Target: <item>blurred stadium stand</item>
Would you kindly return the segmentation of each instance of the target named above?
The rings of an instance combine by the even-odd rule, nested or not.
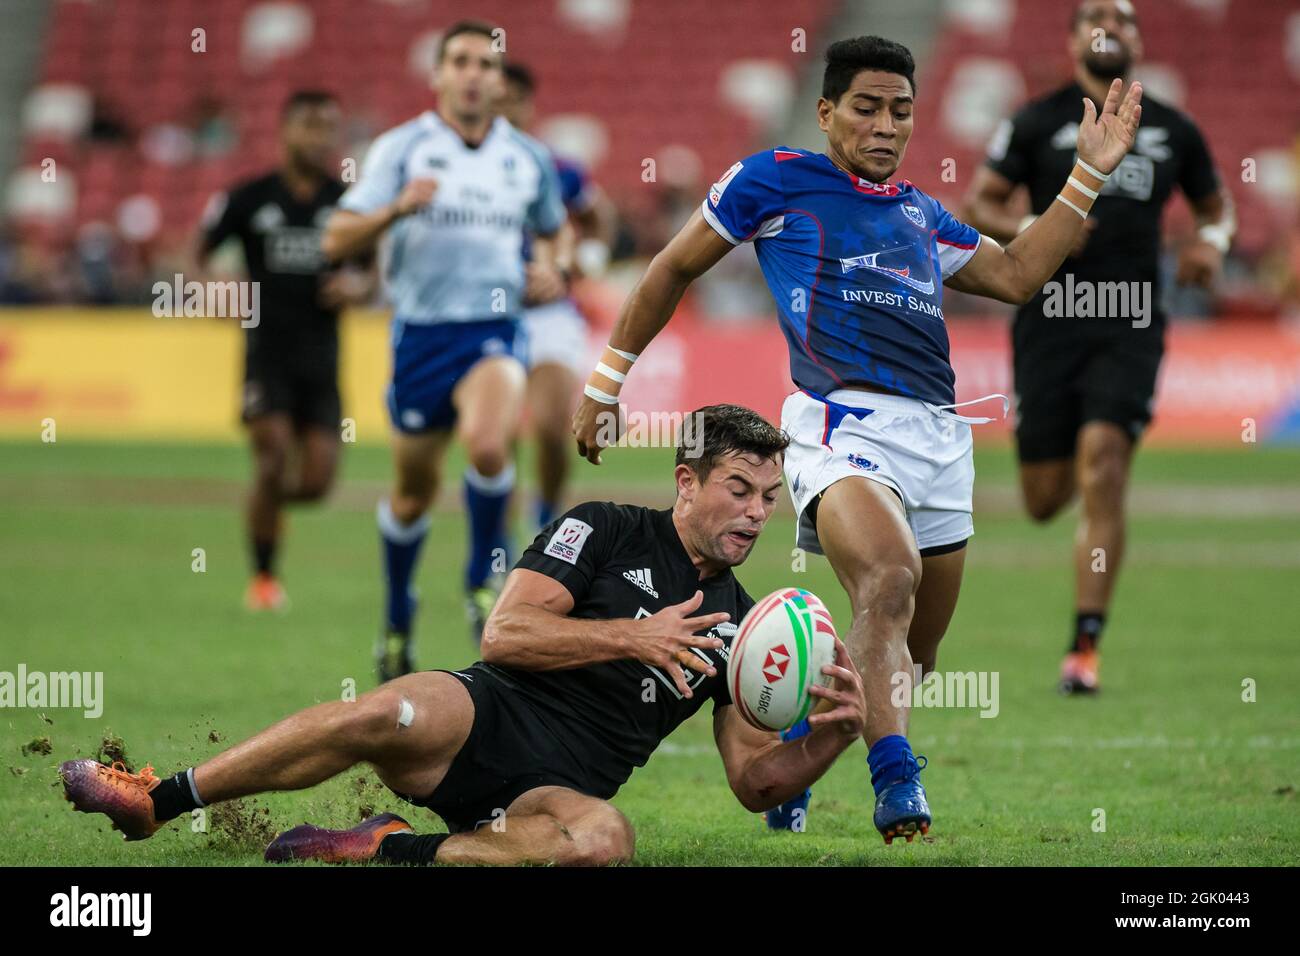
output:
[[[538,132],[559,150],[585,161],[625,214],[625,252],[652,253],[699,201],[708,182],[736,159],[766,143],[819,144],[808,119],[820,82],[821,51],[832,37],[876,30],[905,39],[919,53],[920,122],[901,173],[955,207],[996,123],[1023,101],[1069,78],[1064,39],[1073,0],[744,0],[721,7],[696,0],[484,0],[166,0],[56,0],[37,6],[22,0],[23,16],[9,17],[1,51],[42,50],[19,93],[21,137],[0,125],[0,171],[7,169],[0,247],[0,300],[134,301],[155,275],[169,275],[208,195],[275,162],[279,106],[295,87],[324,87],[339,93],[348,119],[346,155],[360,157],[372,135],[432,105],[426,82],[441,26],[467,15],[493,20],[507,27],[507,54],[530,64],[540,77]],[[1149,0],[1138,5],[1148,57],[1139,74],[1152,93],[1190,111],[1204,129],[1237,205],[1241,229],[1224,292],[1244,311],[1300,310],[1296,214],[1300,137],[1300,9],[1293,0]],[[13,57],[0,80],[0,96],[12,98],[24,82]],[[1191,229],[1185,208],[1169,217],[1173,234]],[[753,269],[741,264],[720,281],[750,282]],[[807,53],[791,50],[794,28],[806,30]],[[939,177],[944,159],[956,160],[956,182]],[[1258,181],[1243,182],[1241,163],[1254,159]],[[60,172],[53,183],[42,177],[42,163],[52,159]],[[655,184],[642,182],[646,159],[656,160]],[[203,28],[205,53],[192,52],[194,29]],[[761,299],[706,295],[703,299],[750,303]]]

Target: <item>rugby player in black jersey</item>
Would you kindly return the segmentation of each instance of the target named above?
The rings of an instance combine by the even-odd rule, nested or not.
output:
[[[1124,550],[1126,487],[1136,444],[1151,418],[1167,320],[1159,306],[1161,218],[1176,186],[1184,194],[1198,221],[1198,235],[1180,250],[1177,282],[1208,286],[1219,272],[1232,236],[1233,217],[1204,139],[1190,117],[1147,95],[1135,144],[1101,190],[1073,252],[1039,294],[1016,311],[1013,333],[1017,450],[1025,509],[1036,522],[1050,521],[1078,494],[1083,505],[1074,546],[1075,613],[1059,682],[1063,694],[1098,691],[1098,647]],[[1061,180],[1073,167],[1081,98],[1103,103],[1114,79],[1126,77],[1143,52],[1137,12],[1131,0],[1083,0],[1075,5],[1069,48],[1074,64],[1075,82],[1023,107],[993,138],[987,165],[975,175],[965,220],[988,236],[1007,243],[1053,203]],[[1099,303],[1110,291],[1126,291],[1117,314],[1086,316],[1058,309],[1062,299],[1094,294]],[[1031,214],[1020,218],[1014,195],[1022,185],[1029,195]]]
[[[512,571],[485,628],[482,660],[459,672],[431,671],[402,676],[351,702],[330,702],[303,710],[195,768],[159,780],[148,766],[137,775],[90,760],[69,761],[60,767],[67,796],[78,810],[106,813],[128,839],[146,839],[167,821],[206,804],[266,791],[304,789],[367,762],[395,793],[442,816],[451,833],[416,835],[406,820],[386,812],[344,832],[302,825],[277,836],[266,858],[421,863],[545,863],[598,865],[632,858],[635,838],[630,822],[608,800],[678,725],[712,700],[714,736],[731,789],[747,811],[762,812],[806,790],[864,730],[866,707],[861,681],[843,645],[837,642],[837,662],[823,669],[835,682],[812,692],[823,699],[809,735],[787,742],[745,724],[732,705],[726,681],[727,652],[740,620],[754,604],[730,570],[745,561],[778,501],[786,436],[749,409],[722,404],[694,412],[699,441],[679,446],[674,473],[677,500],[667,511],[595,501],[580,505],[543,530]]]
[[[341,434],[341,411],[338,384],[338,314],[346,304],[365,300],[374,287],[369,271],[327,263],[321,251],[321,231],[344,189],[333,169],[341,112],[332,94],[304,89],[291,95],[283,107],[280,126],[281,162],[276,169],[238,184],[210,201],[200,228],[197,262],[201,268],[217,248],[233,237],[242,246],[248,279],[259,286],[260,315],[247,328],[242,410],[253,452],[255,475],[247,506],[247,522],[253,570],[245,601],[250,610],[278,610],[286,607],[286,597],[275,571],[275,554],[282,535],[282,510],[285,504],[316,502],[327,493],[334,479]]]

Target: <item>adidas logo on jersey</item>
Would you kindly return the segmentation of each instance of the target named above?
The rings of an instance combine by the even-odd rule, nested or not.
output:
[[[641,569],[636,571],[630,570],[624,572],[624,578],[632,583],[653,597],[658,598],[660,594],[653,588],[652,579],[652,573],[650,569]]]

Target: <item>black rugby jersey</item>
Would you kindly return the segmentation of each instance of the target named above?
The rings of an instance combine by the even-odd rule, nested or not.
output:
[[[1067,258],[1052,280],[1064,284],[1066,274],[1073,274],[1073,282],[1151,282],[1154,305],[1159,303],[1158,267],[1162,213],[1176,185],[1191,202],[1218,191],[1219,181],[1206,143],[1190,117],[1144,93],[1141,119],[1134,146],[1111,174],[1089,214],[1097,224],[1081,256]],[[989,147],[988,166],[1012,182],[1027,185],[1033,214],[1042,214],[1054,202],[1075,165],[1078,126],[1082,118],[1084,91],[1076,82],[1026,105],[999,129]],[[1043,318],[1044,293],[1017,310],[1016,325],[1035,320],[1035,332],[1114,331],[1131,333],[1130,323],[1112,319],[1074,320]],[[1163,316],[1156,307],[1152,330],[1163,325]]]
[[[724,649],[695,649],[717,669],[716,677],[687,670],[685,675],[694,697],[684,698],[666,672],[631,658],[564,670],[532,671],[497,665],[483,665],[549,715],[562,730],[562,737],[605,797],[612,796],[636,767],[643,766],[661,741],[711,699],[715,709],[732,702],[725,681],[729,648],[741,618],[755,604],[729,570],[701,580],[677,533],[670,509],[661,511],[609,502],[591,502],[579,505],[543,530],[515,566],[553,577],[572,593],[575,604],[569,616],[596,620],[638,619],[689,599],[699,589],[704,598],[694,616],[726,611],[731,619],[707,632],[725,641]]]
[[[246,328],[250,353],[266,348],[304,362],[337,360],[337,311],[323,307],[318,298],[319,287],[338,266],[328,264],[321,250],[321,237],[325,224],[344,190],[341,183],[326,178],[312,198],[304,202],[289,190],[277,171],[242,183],[212,200],[203,218],[200,248],[208,253],[233,235],[242,245],[249,280],[259,283],[260,309],[259,325]]]

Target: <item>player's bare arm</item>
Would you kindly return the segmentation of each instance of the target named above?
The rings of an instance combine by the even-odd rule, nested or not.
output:
[[[617,365],[631,365],[621,353],[639,355],[666,325],[688,286],[715,265],[732,247],[704,219],[697,209],[685,225],[653,260],[626,300],[611,334],[602,365],[620,377],[628,370]],[[595,465],[600,463],[599,435],[608,434],[608,429],[602,430],[603,416],[616,403],[591,396],[593,388],[611,397],[621,384],[621,378],[611,378],[598,367],[598,371],[584,395],[574,416],[573,430],[580,454]]]
[[[1218,190],[1190,203],[1197,225],[1197,238],[1183,247],[1179,254],[1177,280],[1179,284],[1210,287],[1221,272],[1224,257],[1230,245],[1235,226],[1235,219],[1230,202],[1222,191]]]
[[[698,591],[691,599],[637,620],[592,620],[567,616],[575,604],[572,595],[561,583],[546,575],[523,568],[512,571],[484,629],[482,652],[485,662],[532,670],[568,669],[619,659],[636,659],[667,672],[685,697],[693,697],[681,665],[716,676],[716,668],[699,666],[704,662],[690,648],[717,649],[724,645],[720,638],[695,634],[730,620],[726,612],[694,616],[704,596]]]
[[[326,258],[332,262],[371,252],[382,235],[394,222],[413,213],[431,201],[437,189],[437,181],[432,178],[416,178],[408,182],[394,201],[370,213],[363,213],[342,209],[337,210],[330,216],[322,236],[321,249]]]
[[[996,171],[982,165],[976,172],[974,181],[967,195],[962,215],[963,220],[983,234],[1003,244],[1009,243],[1021,232],[1021,222],[1028,217],[1017,215],[1018,205],[1017,184]]]
[[[809,692],[823,699],[818,711],[809,718],[812,733],[782,743],[778,734],[761,731],[746,723],[732,706],[719,709],[714,717],[714,738],[723,760],[729,785],[739,801],[750,811],[759,812],[772,808],[799,794],[819,779],[839,755],[862,734],[866,719],[866,703],[861,679],[843,643],[836,639],[836,663],[823,667],[822,672],[835,680],[831,687],[811,686]]]
[[[1038,217],[1026,213],[1027,204],[1020,195],[1025,190],[1018,190],[1017,185],[995,170],[983,165],[976,173],[974,182],[968,194],[963,214],[963,220],[983,234],[1004,244],[1009,243],[1034,222]],[[1096,226],[1097,219],[1090,217],[1083,222],[1083,228],[1069,254],[1072,258],[1080,256]]]
[[[1087,213],[1110,174],[1134,144],[1141,114],[1141,84],[1132,83],[1121,99],[1122,80],[1113,81],[1099,116],[1091,100],[1084,99],[1084,116],[1079,129],[1077,144],[1078,163],[1056,202],[1004,248],[983,242],[969,263],[945,282],[948,287],[1017,304],[1028,302],[1064,261],[1084,233]]]

